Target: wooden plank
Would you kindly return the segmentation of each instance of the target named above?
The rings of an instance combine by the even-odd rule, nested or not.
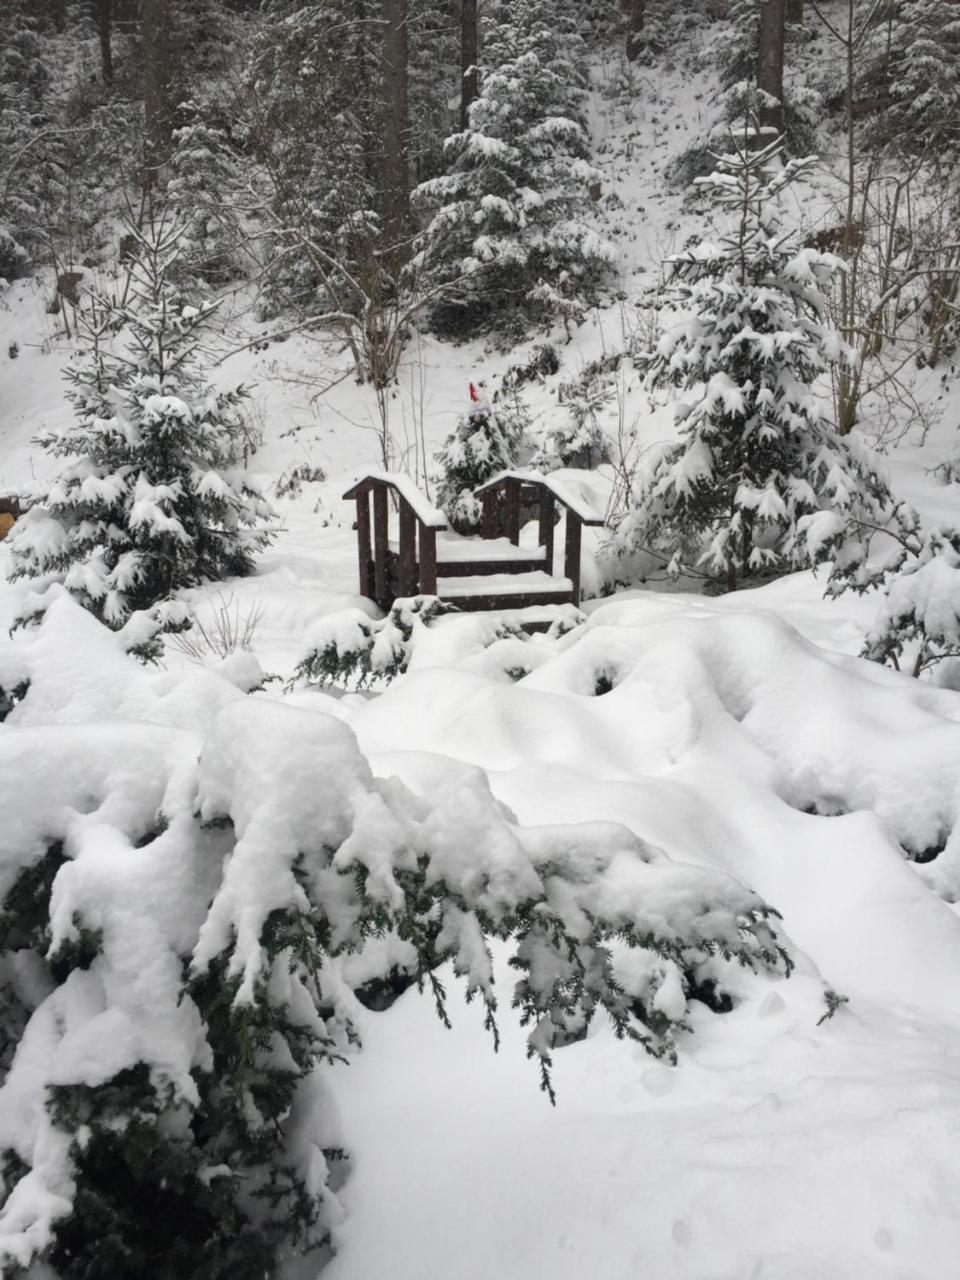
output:
[[[357,526],[359,573],[359,591],[361,595],[369,598],[373,598],[373,584],[371,570],[372,555],[369,496],[366,491],[357,495]]]
[[[496,490],[485,490],[482,495],[483,519],[483,537],[491,540],[498,536],[497,527],[498,494]]]
[[[399,595],[407,598],[417,593],[416,533],[417,519],[415,512],[406,502],[401,500],[400,509],[400,527],[399,550],[400,572]]]
[[[483,574],[524,573],[541,570],[549,571],[543,556],[533,554],[527,558],[512,560],[486,560],[480,559],[469,561],[440,561],[443,577],[453,577],[474,576]]]
[[[540,545],[545,548],[545,569],[548,574],[553,574],[555,519],[555,499],[549,490],[542,488],[540,494],[539,529],[538,536]]]
[[[520,493],[521,485],[519,481],[510,478],[505,484],[506,517],[505,522],[505,534],[513,545],[519,545],[520,517]]]
[[[578,606],[580,602],[580,559],[581,537],[581,522],[579,518],[571,509],[567,507],[566,516],[565,562],[565,576],[572,582],[572,603]]]
[[[374,533],[375,597],[376,603],[382,608],[388,608],[390,604],[387,571],[388,545],[388,493],[385,487],[377,486],[373,491]]]
[[[572,602],[570,589],[561,589],[554,592],[541,591],[521,594],[491,594],[451,597],[449,602],[461,611],[514,610],[540,605],[568,604]]]
[[[419,542],[419,589],[421,594],[435,595],[437,587],[437,554],[436,529],[425,525],[421,521],[418,532]]]

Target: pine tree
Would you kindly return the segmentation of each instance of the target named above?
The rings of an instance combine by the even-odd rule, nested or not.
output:
[[[888,85],[888,101],[884,114],[886,136],[911,150],[952,150],[955,154],[960,147],[960,8],[947,0],[903,0],[895,8],[876,55],[882,59]]]
[[[186,305],[167,282],[176,259],[179,230],[176,226],[158,230],[151,240],[143,237],[121,300],[98,295],[85,325],[90,350],[67,370],[70,398],[78,420],[70,429],[41,436],[37,443],[66,464],[56,478],[33,494],[33,506],[12,535],[13,576],[61,580],[86,607],[113,625],[184,588],[206,580],[251,573],[256,552],[269,542],[269,507],[244,470],[243,388],[217,393],[204,382],[198,364],[199,344],[217,304]],[[113,355],[108,348],[118,329],[125,340],[126,354]]]
[[[11,279],[26,263],[28,252],[36,254],[40,231],[45,220],[41,213],[54,197],[62,182],[60,162],[61,140],[54,128],[56,121],[51,102],[51,73],[42,36],[42,22],[23,0],[16,0],[6,8],[0,27],[0,225],[0,258],[0,275]]]
[[[474,493],[479,486],[499,473],[517,467],[527,418],[518,398],[511,409],[501,402],[492,404],[487,400],[481,383],[478,401],[461,417],[455,430],[447,439],[437,457],[439,475],[436,494],[438,504],[447,515],[452,527],[459,533],[470,534],[479,532],[482,521],[481,503]]]
[[[442,327],[505,327],[519,317],[550,318],[563,302],[591,296],[611,252],[586,219],[589,188],[599,177],[589,162],[589,145],[581,109],[584,95],[583,47],[564,6],[541,0],[520,0],[483,24],[480,92],[469,108],[467,129],[447,140],[447,173],[418,187],[413,200],[430,217],[419,243],[418,266],[448,288],[448,299],[434,317]]]
[[[276,0],[269,8],[270,19],[254,37],[244,72],[245,125],[252,150],[269,178],[269,199],[277,233],[266,285],[268,307],[330,307],[334,310],[354,310],[359,301],[350,281],[360,279],[372,295],[377,291],[379,270],[375,254],[381,227],[377,190],[379,132],[377,24],[379,5],[372,0],[326,0],[312,5]]]
[[[167,200],[175,207],[182,227],[181,260],[185,267],[203,280],[214,284],[227,282],[239,274],[239,246],[243,238],[243,226],[236,206],[241,203],[242,169],[230,136],[228,123],[210,107],[194,100],[180,105],[180,111],[188,120],[173,134],[174,148],[171,159],[172,176],[167,188]]]
[[[777,194],[811,163],[797,159],[779,168],[780,139],[751,151],[749,136],[729,154],[719,157],[717,172],[700,183],[724,207],[739,213],[737,229],[716,244],[706,242],[671,259],[674,302],[686,315],[640,363],[652,387],[678,386],[685,394],[675,413],[680,440],[665,447],[639,477],[631,509],[619,528],[616,545],[622,555],[644,550],[664,559],[671,574],[703,569],[733,589],[742,578],[808,566],[835,555],[848,564],[859,557],[861,521],[883,524],[890,499],[886,485],[867,452],[839,439],[825,418],[815,383],[847,354],[829,320],[824,291],[839,263],[829,255],[802,248],[781,227],[773,206]]]

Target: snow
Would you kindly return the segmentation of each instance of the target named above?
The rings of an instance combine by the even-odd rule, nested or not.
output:
[[[295,855],[356,829],[353,853],[381,862],[434,805],[433,839],[448,842],[451,872],[472,872],[459,832],[470,830],[480,852],[520,830],[620,823],[651,859],[730,875],[778,909],[798,968],[789,980],[733,971],[729,1014],[692,1001],[675,1068],[655,1061],[597,1019],[584,1040],[555,1051],[556,1110],[540,1096],[521,1028],[501,999],[498,1055],[448,965],[443,972],[453,1030],[412,990],[384,1014],[355,1010],[364,1049],[325,1078],[351,1168],[336,1197],[335,1256],[323,1280],[578,1279],[774,1280],[941,1280],[955,1273],[960,1240],[960,914],[960,696],[857,658],[878,611],[876,594],[823,599],[825,575],[797,574],[722,598],[640,589],[586,602],[568,634],[505,638],[484,615],[439,618],[415,644],[408,673],[377,693],[258,686],[264,673],[286,677],[315,635],[353,636],[377,611],[357,596],[354,509],[340,497],[359,475],[396,482],[426,524],[446,523],[421,491],[425,458],[409,445],[420,429],[433,450],[455,422],[469,375],[495,381],[530,352],[443,347],[427,336],[411,343],[391,407],[392,446],[419,481],[377,467],[379,420],[370,389],[339,381],[317,402],[289,380],[316,366],[318,349],[300,338],[228,359],[223,381],[259,381],[267,435],[251,466],[268,481],[308,460],[328,476],[277,502],[284,529],[253,577],[184,593],[204,619],[227,591],[243,617],[261,609],[249,652],[191,663],[170,643],[164,668],[142,668],[56,592],[40,632],[6,632],[28,596],[26,584],[0,585],[0,690],[31,682],[29,695],[0,726],[0,887],[23,856],[61,834],[70,852],[57,886],[57,936],[68,937],[75,908],[113,934],[119,969],[84,971],[54,996],[22,958],[17,980],[30,1008],[43,1007],[3,1088],[0,1131],[35,1167],[4,1207],[4,1226],[24,1247],[73,1195],[62,1137],[42,1124],[37,1082],[79,1072],[91,1081],[141,1053],[189,1090],[189,1065],[204,1055],[188,1000],[178,1003],[172,959],[208,919],[198,962],[235,938],[230,963],[249,984],[258,972],[257,928],[273,905],[296,899]],[[663,193],[658,169],[697,134],[702,88],[678,66],[621,100],[594,98],[608,138],[604,187],[622,198],[614,242],[628,289],[703,222]],[[3,364],[0,490],[26,489],[50,464],[29,438],[70,422],[57,377],[69,344],[50,331],[43,288],[20,281],[5,292],[0,349],[30,333],[16,364]],[[933,523],[956,521],[957,492],[925,474],[951,445],[960,400],[947,389],[944,419],[923,445],[906,438],[885,462],[895,488]],[[567,378],[622,340],[624,319],[615,308],[556,338]],[[198,802],[209,818],[231,814],[239,840],[219,882],[224,837],[211,828],[208,881],[189,870],[182,827]],[[622,414],[636,425],[640,456],[673,437],[669,411],[648,404],[625,370]],[[915,583],[896,607],[938,602],[940,565]],[[677,972],[665,967],[653,998],[667,1013],[680,1010]],[[540,427],[559,411],[550,386],[525,388]],[[615,477],[602,468],[582,500],[603,513]],[[366,950],[343,964],[357,981],[381,971],[382,956]],[[303,1156],[316,1160],[314,1116],[297,1116]],[[807,541],[821,546],[834,532],[826,515],[810,518]],[[516,979],[497,944],[493,972],[501,990]],[[850,998],[824,1023],[826,987]],[[158,835],[158,814],[181,816]]]
[[[480,595],[518,595],[570,591],[573,585],[568,578],[556,578],[543,571],[536,570],[525,573],[494,574],[479,576],[438,577],[437,592],[442,599],[455,600],[459,598]]]

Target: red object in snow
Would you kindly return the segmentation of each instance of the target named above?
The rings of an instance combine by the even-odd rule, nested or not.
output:
[[[469,392],[471,401],[475,403],[479,403],[479,395],[475,386],[471,381],[469,384]]]

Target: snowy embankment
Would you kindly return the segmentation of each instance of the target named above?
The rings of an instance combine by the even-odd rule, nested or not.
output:
[[[524,824],[619,821],[674,860],[728,871],[778,909],[798,966],[791,978],[726,972],[733,1010],[717,1013],[695,999],[674,1068],[615,1038],[603,1019],[555,1056],[556,1110],[541,1095],[519,1030],[504,1007],[499,1056],[448,972],[453,1030],[438,1024],[430,999],[408,991],[387,1013],[357,1013],[364,1049],[327,1078],[339,1114],[334,1130],[351,1155],[334,1232],[338,1254],[324,1275],[336,1280],[619,1277],[698,1280],[770,1275],[778,1280],[949,1275],[960,1239],[960,1017],[955,998],[960,972],[960,921],[947,902],[960,890],[960,696],[816,647],[768,611],[763,591],[736,601],[647,596],[595,603],[588,622],[561,639],[504,640],[482,649],[476,619],[440,619],[406,675],[377,696],[268,692],[243,696],[220,673],[135,671],[118,646],[90,643],[92,623],[71,630],[69,613],[13,645],[37,674],[27,701],[0,730],[0,745],[15,746],[20,733],[62,735],[58,793],[70,771],[71,741],[83,774],[117,736],[174,744],[147,779],[126,751],[130,786],[110,784],[111,805],[153,811],[158,778],[185,779],[198,752],[277,702],[298,707],[300,728],[335,716],[352,733],[378,777],[397,777],[436,806],[460,787],[490,786]],[[259,764],[248,733],[244,767],[251,779],[276,767],[282,723]],[[77,795],[76,831],[126,821],[119,809],[82,816],[88,801]],[[77,846],[91,873],[115,853]],[[798,580],[769,590],[800,609]],[[826,1022],[826,989],[848,998]],[[184,923],[194,910],[184,901],[166,914]],[[503,1003],[513,977],[500,966]]]
[[[727,871],[778,909],[799,965],[789,980],[734,974],[732,1011],[717,1013],[695,999],[674,1068],[615,1038],[600,1018],[586,1039],[556,1052],[557,1109],[539,1093],[520,1030],[503,1009],[499,1056],[450,977],[451,1032],[440,1027],[430,1000],[409,991],[386,1013],[357,1013],[365,1049],[329,1078],[340,1116],[334,1130],[351,1157],[327,1280],[636,1280],[873,1280],[881,1277],[941,1280],[954,1274],[960,1245],[960,918],[960,697],[856,660],[875,600],[822,600],[822,584],[805,574],[719,600],[638,592],[588,604],[589,622],[561,640],[477,646],[471,620],[441,620],[405,677],[375,696],[269,689],[250,696],[344,722],[379,777],[396,777],[433,802],[466,777],[489,785],[523,825],[617,820],[676,860]],[[297,338],[227,360],[223,382],[256,381],[266,432],[253,466],[272,482],[304,462],[328,476],[277,502],[284,529],[251,578],[189,593],[206,617],[223,594],[244,617],[261,610],[252,643],[263,670],[289,676],[315,618],[357,604],[352,510],[338,499],[361,468],[382,466],[372,394],[323,368],[331,393],[310,402],[318,349]],[[33,689],[32,727],[76,739],[77,753],[143,726],[176,744],[176,761],[192,764],[221,708],[245,703],[221,673],[201,675],[171,646],[167,668],[124,685],[120,652],[98,669],[48,661],[49,684]],[[626,285],[684,239],[695,218],[660,190],[659,166],[697,130],[697,89],[676,76],[638,96],[607,147]],[[2,366],[5,413],[0,429],[0,490],[20,488],[51,465],[27,443],[38,430],[69,422],[58,374],[70,344],[43,332],[42,291],[24,282],[7,293],[0,352],[18,338],[21,355]],[[529,353],[445,348],[426,338],[411,347],[390,410],[394,460],[416,474],[453,424],[468,375],[498,376]],[[906,445],[889,460],[899,491],[935,519],[953,517],[954,494],[924,474],[947,451],[951,412],[922,448]],[[538,430],[557,413],[556,383],[625,338],[621,309],[613,307],[578,330],[557,380],[524,388]],[[628,372],[604,425],[635,429],[639,452],[669,433],[669,410],[652,411]],[[0,626],[5,634],[23,592],[0,584]],[[143,770],[132,770],[129,802],[155,808]],[[631,127],[658,138],[638,157],[622,148]],[[653,127],[661,110],[677,126],[671,149]],[[825,989],[847,998],[826,1022]],[[0,728],[0,744],[16,741],[16,720]]]
[[[336,703],[379,773],[396,773],[414,788],[436,796],[467,766],[480,766],[523,823],[615,818],[676,857],[729,869],[782,911],[786,932],[827,984],[850,1001],[820,1027],[821,996],[802,975],[765,991],[752,984],[732,1013],[698,1013],[673,1070],[619,1045],[603,1027],[557,1055],[558,1110],[537,1112],[514,1034],[493,1063],[472,1009],[459,1010],[449,1035],[431,1026],[431,1009],[413,994],[363,1028],[369,1051],[338,1080],[345,1129],[353,1135],[354,1169],[342,1196],[347,1213],[334,1280],[372,1276],[582,1276],[679,1278],[933,1276],[949,1273],[960,1238],[956,1144],[960,1129],[959,919],[923,880],[956,897],[960,870],[960,697],[812,647],[774,617],[679,600],[601,604],[587,626],[555,644],[532,643],[532,673],[514,685],[495,673],[495,648],[482,655],[486,672],[420,668],[371,703]],[[908,865],[901,845],[943,845],[946,849],[925,866]],[[615,688],[593,696],[601,671]]]

